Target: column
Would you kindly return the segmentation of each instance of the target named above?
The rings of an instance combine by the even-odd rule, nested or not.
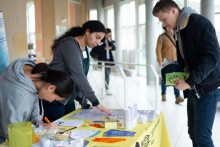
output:
[[[117,59],[114,61],[119,62],[123,61],[122,60],[122,52],[121,45],[120,26],[121,26],[120,23],[121,19],[120,18],[121,13],[120,15],[120,1],[118,0],[114,0],[114,19],[115,19],[114,21],[115,25],[114,23],[115,27],[115,36],[116,44],[115,44],[117,49],[116,49],[115,53],[116,52],[115,56],[116,55],[115,59]]]
[[[188,0],[184,0],[184,7],[187,7],[188,5]]]
[[[214,17],[215,13],[214,0],[201,0],[201,15],[202,15],[209,19],[212,23],[214,26]]]
[[[150,67],[150,65],[153,65],[155,67],[157,66],[156,59],[156,53],[155,51],[157,39],[158,35],[157,30],[156,18],[153,16],[152,12],[154,5],[155,5],[154,0],[145,0],[146,10],[146,44],[146,50],[147,58],[146,56],[147,72],[147,84],[150,84],[155,82],[155,78],[152,71]]]
[[[35,7],[35,25],[36,41],[36,57],[39,58],[44,58],[43,51],[43,42],[42,38],[43,40],[42,35],[42,13],[41,0],[36,0],[34,1]],[[39,62],[41,61],[36,61]]]
[[[104,23],[104,13],[103,4],[103,0],[96,0],[97,8],[97,19],[103,23]]]

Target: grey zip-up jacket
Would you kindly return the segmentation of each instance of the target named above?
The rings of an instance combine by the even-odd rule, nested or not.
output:
[[[39,112],[38,91],[35,86],[31,79],[26,76],[23,70],[24,65],[28,64],[29,65],[35,66],[35,63],[29,59],[19,59],[12,62],[1,75],[0,78],[0,137],[7,138],[8,138],[8,124],[12,123],[13,122],[19,122],[30,121],[34,124],[39,120],[41,119]]]
[[[83,57],[84,59],[82,52],[78,43],[73,37],[66,37],[58,44],[56,50],[55,50],[52,62],[49,64],[50,68],[57,70],[58,70],[69,73],[76,86],[83,95],[91,102],[93,106],[97,106],[99,103],[99,102],[87,79],[87,78],[83,70]]]

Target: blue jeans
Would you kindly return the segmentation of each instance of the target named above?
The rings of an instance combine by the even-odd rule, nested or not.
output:
[[[105,69],[105,88],[108,89],[109,89],[109,85],[110,77],[111,68],[107,67]]]
[[[163,79],[161,85],[162,93],[160,94],[165,95],[166,94],[166,90],[167,88]],[[173,86],[174,90],[175,99],[176,98],[180,96],[180,91]]]
[[[208,94],[198,96],[200,97],[199,99],[197,94],[196,94],[195,90],[190,90],[189,93],[187,103],[188,125],[188,132],[193,144],[193,147],[214,147],[214,145],[211,137],[212,133],[212,129],[215,116],[217,103],[220,96],[220,89],[216,89]]]

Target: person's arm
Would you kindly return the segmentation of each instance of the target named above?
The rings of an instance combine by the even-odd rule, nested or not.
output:
[[[91,87],[83,70],[82,59],[82,52],[78,45],[73,41],[65,41],[62,46],[61,44],[59,49],[62,49],[62,53],[64,61],[66,65],[67,69],[71,76],[74,82],[77,87],[82,93],[92,104],[94,106],[98,108],[102,111],[106,113],[110,114],[109,110],[100,104]]]
[[[33,124],[35,124],[39,121],[43,121],[40,119],[42,119],[39,113],[40,113],[39,102],[39,98],[36,98],[34,101],[33,109],[32,110],[30,120]],[[42,103],[41,105],[43,105]]]
[[[162,66],[162,52],[161,54],[162,50],[162,36],[160,35],[157,40],[156,52],[157,60],[157,61],[160,67]]]
[[[32,115],[31,117],[31,113],[34,107],[33,108],[33,103],[30,103],[30,101],[34,102],[31,100],[27,100],[34,97],[24,91],[27,91],[22,89],[23,88],[15,87],[11,87],[11,90],[9,87],[7,90],[8,92],[4,94],[5,101],[1,101],[5,104],[2,105],[1,111],[4,111],[4,113],[1,113],[2,117],[2,120],[1,120],[3,132],[6,138],[8,137],[8,125],[13,122],[19,122],[30,121],[30,118],[34,119]],[[16,91],[12,89],[17,89]],[[39,116],[39,111],[38,114]],[[37,117],[38,119],[38,116]]]

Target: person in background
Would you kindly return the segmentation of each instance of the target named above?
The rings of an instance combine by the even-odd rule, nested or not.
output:
[[[111,35],[111,29],[107,28],[106,27],[106,32],[105,36],[102,40],[102,44],[98,46],[94,47],[90,53],[95,52],[96,56],[97,54],[97,58],[99,61],[103,61],[114,62],[114,58],[112,52],[113,51],[116,49],[114,43],[115,41],[112,40]],[[110,67],[105,67],[105,84],[106,92],[109,96],[110,95],[112,94],[109,88],[110,75],[111,69]],[[105,63],[105,65],[110,66],[115,65],[112,63]],[[99,64],[101,64],[100,62]]]
[[[75,85],[73,94],[70,99],[66,102],[61,103],[57,101],[50,103],[46,102],[48,101],[43,101],[44,111],[46,116],[52,121],[53,121],[75,110],[75,106],[74,99],[78,100],[82,104],[88,100],[87,99],[91,102],[93,106],[106,113],[111,114],[109,110],[99,103],[97,98],[88,81],[86,76],[88,72],[90,64],[87,46],[92,48],[100,44],[102,39],[105,34],[105,28],[103,24],[99,21],[95,20],[85,22],[81,27],[72,27],[62,35],[56,39],[54,41],[52,45],[53,58],[49,66],[50,68],[62,71],[69,73]],[[86,108],[90,108],[89,107],[86,103]]]
[[[188,131],[190,137],[192,141],[193,147],[214,147],[212,136],[212,129],[216,111],[217,103],[220,97],[220,49],[215,30],[211,22],[206,18],[196,13],[195,11],[188,7],[181,9],[179,7],[174,1],[170,0],[161,0],[157,2],[153,9],[153,15],[159,19],[163,24],[163,26],[175,31],[175,37],[177,44],[177,59],[180,66],[184,70],[189,73],[189,77],[185,80],[181,80],[179,79],[175,80],[175,87],[180,90],[184,90],[184,97],[188,97],[187,102]]]
[[[51,102],[55,100],[59,101],[69,97],[73,92],[73,86],[74,88],[73,82],[70,76],[66,73],[59,71],[54,70],[49,68],[47,64],[43,63],[36,64],[29,59],[17,59],[8,66],[3,72],[0,77],[0,140],[5,141],[5,139],[8,139],[8,127],[9,123],[31,121],[34,125],[43,120],[39,112],[39,100],[37,99],[42,99]],[[46,128],[47,124],[40,123]]]
[[[162,28],[166,31],[160,35],[159,36],[157,42],[156,53],[157,57],[157,61],[161,69],[162,67],[163,69],[163,65],[162,64],[164,60],[168,59],[169,61],[176,62],[177,59],[176,54],[176,48],[175,41],[173,37],[173,30],[164,27]],[[180,96],[180,91],[174,87],[173,86],[174,90],[174,94],[176,99],[175,102],[177,104],[183,102],[184,100],[185,99]],[[166,87],[164,79],[162,78],[161,86],[162,94],[162,101],[166,101],[166,91],[167,87]]]

